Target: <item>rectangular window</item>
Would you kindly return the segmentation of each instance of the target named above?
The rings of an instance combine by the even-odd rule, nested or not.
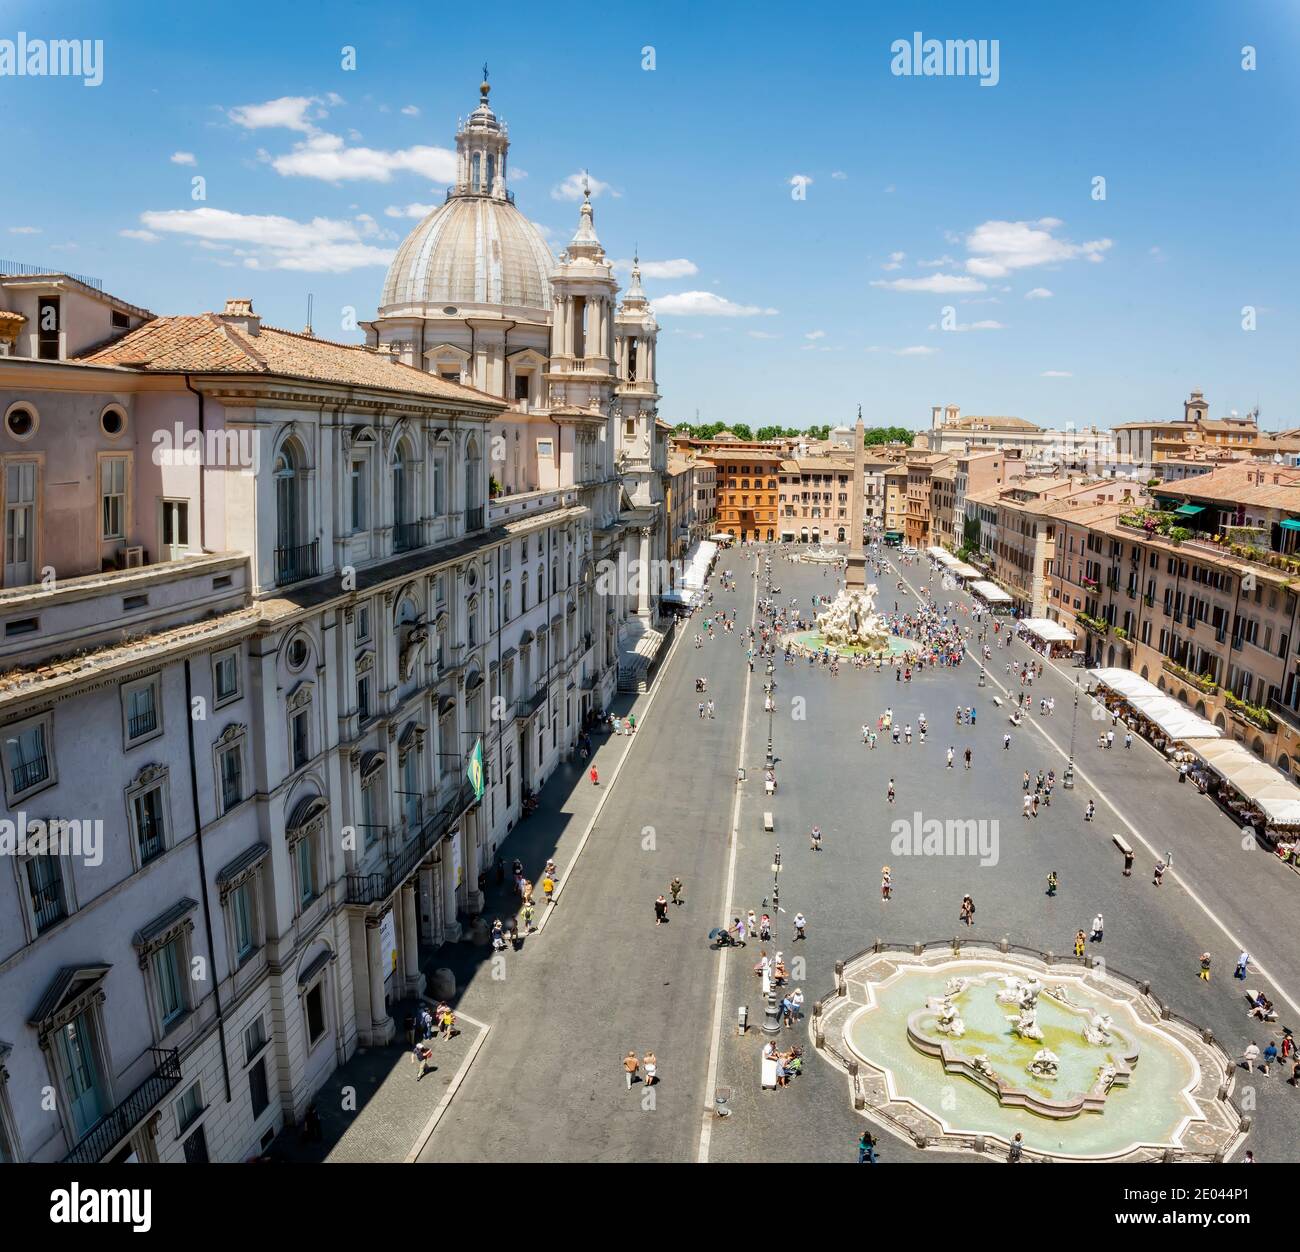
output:
[[[293,768],[298,769],[305,765],[310,758],[309,733],[309,712],[306,708],[293,714],[291,725],[292,756]]]
[[[308,993],[305,999],[305,1006],[309,1043],[314,1046],[322,1037],[325,1031],[325,1016],[322,984],[318,982]]]
[[[150,736],[156,732],[159,724],[158,709],[158,679],[152,679],[125,689],[126,734],[127,746]]]
[[[195,1081],[174,1104],[178,1135],[183,1134],[203,1111],[204,1107],[202,1099],[201,1082]]]
[[[134,825],[141,866],[148,863],[165,851],[165,833],[163,803],[163,788],[160,784],[134,796],[132,803]]]
[[[446,514],[445,499],[446,464],[444,455],[440,453],[434,458],[433,473],[433,511],[435,518]],[[458,381],[458,377],[451,380]]]
[[[370,641],[370,608],[369,604],[359,604],[355,610],[356,641],[360,643]]]
[[[37,325],[38,343],[38,358],[44,360],[60,360],[60,331],[61,327],[60,308],[60,296],[39,296]]]
[[[34,923],[37,934],[43,933],[67,915],[66,901],[62,873],[62,864],[59,856],[40,855],[29,857],[25,867]]]
[[[37,463],[33,461],[8,463],[5,472],[4,586],[28,585],[33,579],[35,520],[35,491]]]
[[[238,652],[232,651],[215,656],[213,664],[215,701],[219,704],[235,699],[239,693],[239,685]]]
[[[4,732],[4,743],[11,797],[15,797],[44,784],[51,777],[51,766],[46,743],[46,722],[40,721],[26,726],[19,730]]]
[[[529,398],[530,384],[530,375],[527,373],[519,373],[515,375],[514,384],[514,397],[516,401],[520,401],[527,402]]]
[[[237,959],[242,962],[254,951],[255,943],[252,897],[253,881],[249,880],[243,883],[231,893],[230,898]]]
[[[367,461],[363,458],[351,460],[350,479],[350,488],[352,531],[356,533],[367,529],[368,522]]]
[[[371,718],[370,681],[369,675],[360,675],[357,681],[357,702],[359,719],[363,722]]]
[[[243,786],[242,781],[242,754],[240,746],[236,744],[222,752],[219,757],[222,812],[227,812],[241,802]]]
[[[100,463],[102,540],[124,539],[126,520],[126,473],[127,459],[123,457],[104,457]]]
[[[267,1042],[267,1038],[264,1017],[260,1016],[245,1029],[244,1036],[246,1064],[252,1060]]]
[[[267,1079],[265,1058],[260,1058],[249,1071],[249,1086],[252,1115],[256,1120],[266,1109],[270,1104]]]
[[[158,985],[159,1003],[162,1025],[168,1027],[186,1013],[187,1006],[184,994],[184,986],[182,968],[183,958],[179,938],[163,946],[154,954],[154,970]]]
[[[310,836],[299,841],[297,848],[298,876],[300,903],[304,907],[315,898],[313,854],[312,840]]]
[[[162,505],[162,543],[164,548],[176,553],[182,553],[189,549],[188,524],[188,500],[163,500]]]

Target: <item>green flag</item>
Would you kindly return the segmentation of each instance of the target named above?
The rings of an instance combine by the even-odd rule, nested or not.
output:
[[[473,788],[476,801],[481,799],[485,789],[482,741],[480,737],[476,743],[470,755],[466,773]]]

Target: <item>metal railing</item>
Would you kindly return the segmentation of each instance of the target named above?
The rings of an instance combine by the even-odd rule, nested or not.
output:
[[[292,547],[275,548],[275,570],[276,584],[284,585],[317,576],[319,570],[318,553],[319,541],[315,539],[309,543]]]
[[[409,551],[424,546],[424,523],[420,521],[396,523],[393,528],[393,547],[395,552]]]
[[[453,821],[474,802],[474,789],[466,778],[460,782],[451,796],[424,823],[417,836],[409,840],[398,854],[390,858],[385,870],[366,875],[348,875],[346,882],[346,903],[353,905],[368,905],[386,899],[396,891],[420,862],[440,841]]]
[[[98,1164],[147,1118],[168,1093],[178,1085],[182,1076],[179,1049],[149,1048],[154,1063],[152,1071],[128,1096],[86,1133],[63,1159],[66,1164]]]
[[[49,776],[48,760],[45,754],[11,767],[11,788],[14,793],[20,793],[46,780]]]
[[[128,720],[128,734],[131,739],[136,739],[146,734],[152,733],[157,727],[157,717],[156,708],[152,708],[147,711],[131,716]]]
[[[0,259],[0,275],[9,276],[31,276],[51,274],[62,274],[98,291],[104,290],[102,280],[51,266],[43,266]]]

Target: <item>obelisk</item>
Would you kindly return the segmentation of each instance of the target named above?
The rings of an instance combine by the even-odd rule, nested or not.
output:
[[[859,405],[858,417],[854,431],[855,444],[853,478],[850,497],[850,541],[847,561],[845,586],[847,590],[862,589],[866,586],[866,561],[863,542],[864,524],[865,429]]]

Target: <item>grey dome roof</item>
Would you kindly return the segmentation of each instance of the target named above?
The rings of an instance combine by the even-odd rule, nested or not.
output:
[[[386,275],[381,307],[415,303],[508,305],[551,310],[551,291],[549,275],[556,262],[540,232],[509,200],[486,195],[454,195],[428,215],[402,243]]]

